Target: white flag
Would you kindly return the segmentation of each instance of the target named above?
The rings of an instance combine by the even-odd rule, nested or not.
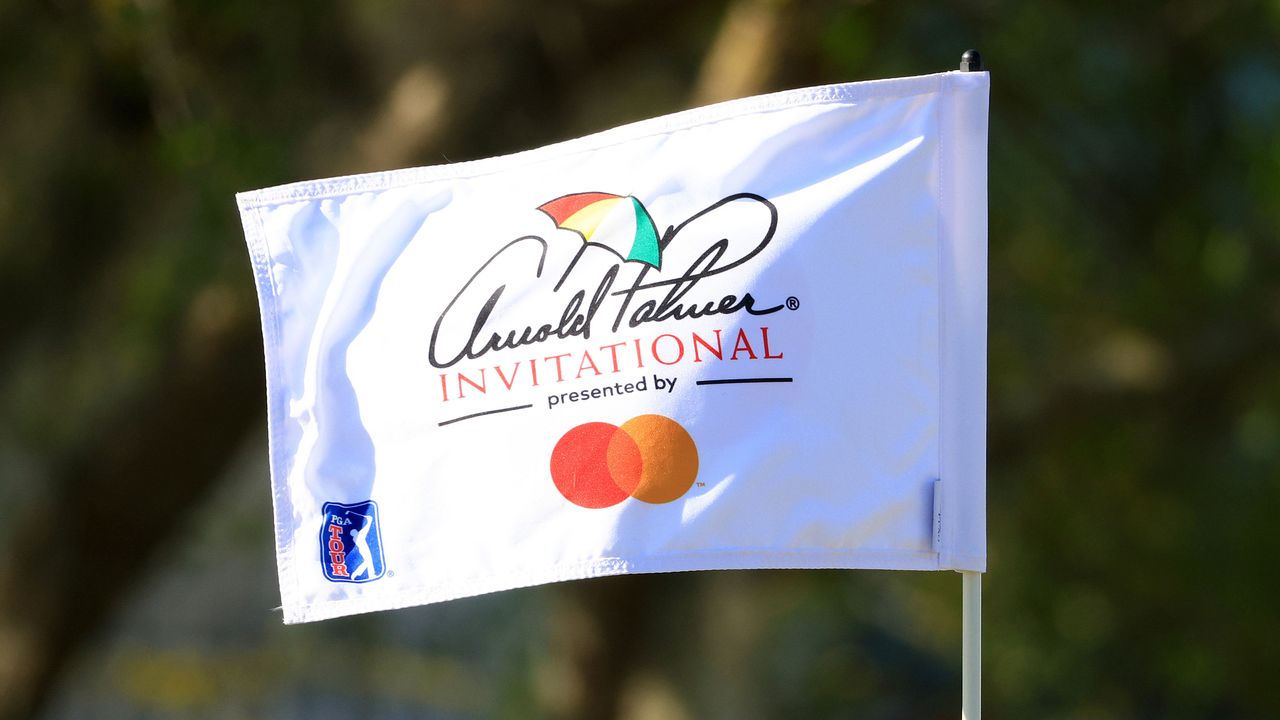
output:
[[[286,623],[422,604],[540,583],[626,573],[742,568],[985,569],[986,73],[954,73],[813,88],[744,99],[654,119],[540,149],[495,159],[299,183],[238,196],[260,298],[266,356],[270,448],[279,571]]]

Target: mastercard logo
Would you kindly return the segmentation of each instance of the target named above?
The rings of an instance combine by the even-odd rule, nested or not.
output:
[[[619,426],[602,422],[585,423],[568,430],[556,444],[550,457],[550,473],[555,486],[567,500],[582,507],[595,509],[613,506],[630,497],[652,504],[668,503],[681,497],[693,486],[698,470],[697,448],[689,433],[677,422],[663,415],[647,414],[635,417]]]

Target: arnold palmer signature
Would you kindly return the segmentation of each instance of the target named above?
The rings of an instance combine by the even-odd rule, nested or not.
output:
[[[589,296],[585,288],[569,295],[558,317],[542,322],[520,323],[515,327],[497,327],[492,314],[507,288],[506,280],[487,270],[508,253],[532,243],[537,247],[537,261],[532,277],[542,279],[547,255],[547,241],[536,235],[527,235],[508,242],[481,265],[459,290],[435,322],[428,351],[430,364],[443,370],[467,359],[476,359],[488,353],[573,337],[590,338],[602,308],[610,298],[620,298],[610,327],[615,334],[624,323],[630,328],[656,322],[691,319],[744,312],[755,316],[772,314],[784,308],[782,304],[757,309],[756,300],[749,292],[706,299],[691,294],[702,280],[737,269],[763,251],[775,236],[778,216],[776,208],[768,199],[751,193],[738,193],[724,198],[689,217],[679,225],[669,227],[659,242],[662,251],[680,240],[681,231],[692,222],[709,215],[734,202],[757,202],[769,211],[768,228],[747,252],[737,257],[728,257],[731,245],[726,237],[711,243],[684,270],[673,276],[669,268],[660,273],[666,278],[649,280],[653,268],[644,264],[629,286],[613,289],[623,263],[614,263],[605,271]],[[486,298],[472,319],[452,317],[457,307],[475,307],[479,298]],[[469,332],[442,332],[443,327],[469,327]],[[660,292],[656,297],[636,300]],[[573,270],[572,262],[564,274]]]

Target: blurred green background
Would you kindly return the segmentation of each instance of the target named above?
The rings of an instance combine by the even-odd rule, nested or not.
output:
[[[794,0],[356,1],[65,0],[0,3],[0,718],[953,718],[959,716],[960,578],[952,573],[815,572],[701,573],[572,583],[287,628],[280,623],[271,532],[260,333],[253,284],[232,194],[288,181],[505,154],[707,102],[776,89],[955,69],[964,48],[980,47],[993,76],[990,164],[990,571],[985,584],[985,707],[990,718],[1278,718],[1280,437],[1280,1],[828,2]]]

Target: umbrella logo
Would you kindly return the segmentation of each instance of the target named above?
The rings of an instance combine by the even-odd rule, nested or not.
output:
[[[549,216],[558,228],[570,230],[578,234],[584,242],[569,267],[575,265],[588,244],[606,248],[626,262],[637,262],[661,270],[661,248],[655,223],[644,205],[634,196],[622,196],[600,192],[585,192],[565,195],[540,205],[537,209]],[[563,276],[555,289],[565,280]]]

